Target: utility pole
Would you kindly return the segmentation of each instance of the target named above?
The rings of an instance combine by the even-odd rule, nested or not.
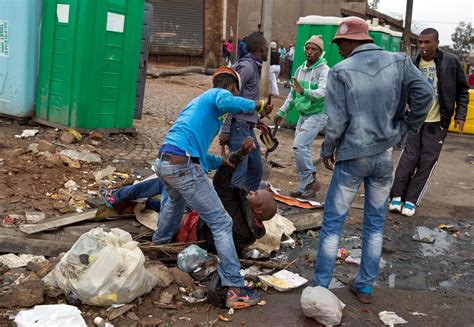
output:
[[[270,54],[270,43],[272,39],[272,14],[273,0],[262,0],[262,28],[264,36],[268,43],[268,51],[269,53],[267,61],[263,63],[261,75],[261,81],[260,88],[261,92],[261,97],[267,97],[269,94],[269,84]]]
[[[404,52],[405,52],[409,55],[411,55],[411,30],[412,18],[413,4],[413,0],[407,0],[405,18],[404,30],[403,35],[403,44]]]

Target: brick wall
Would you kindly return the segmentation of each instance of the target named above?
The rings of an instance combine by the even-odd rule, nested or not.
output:
[[[222,25],[223,21],[222,19],[223,11],[222,0],[205,0],[204,25],[205,26],[204,33],[204,64],[208,67],[218,67],[222,56],[222,32],[223,28]]]

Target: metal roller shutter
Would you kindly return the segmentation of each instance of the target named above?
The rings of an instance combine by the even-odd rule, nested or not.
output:
[[[204,36],[204,0],[148,0],[154,7],[153,24],[150,43],[150,52],[161,54],[175,54],[198,55],[203,54]]]

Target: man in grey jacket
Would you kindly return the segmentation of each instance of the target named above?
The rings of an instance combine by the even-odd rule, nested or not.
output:
[[[400,141],[402,134],[416,130],[422,123],[427,115],[432,98],[432,90],[408,56],[404,54],[386,52],[374,44],[368,33],[368,24],[358,17],[349,17],[341,22],[333,42],[338,45],[340,53],[345,59],[330,70],[326,88],[325,109],[329,119],[321,154],[325,167],[334,171],[325,202],[323,223],[320,235],[314,284],[324,287],[328,287],[333,275],[339,240],[346,215],[361,184],[364,183],[365,195],[362,241],[362,257],[360,269],[351,288],[361,302],[370,304],[373,284],[378,276],[388,198],[393,176],[392,147]],[[407,92],[411,106],[411,111],[405,112],[405,102],[401,95]]]

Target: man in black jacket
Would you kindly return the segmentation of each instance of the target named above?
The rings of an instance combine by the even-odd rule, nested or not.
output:
[[[420,52],[416,59],[415,63],[425,76],[427,80],[433,87],[434,97],[432,107],[424,123],[417,132],[408,134],[405,148],[400,159],[391,191],[391,201],[389,210],[409,217],[415,215],[415,208],[419,205],[426,190],[440,154],[451,120],[454,114],[455,126],[459,126],[459,132],[463,133],[465,119],[467,114],[468,98],[468,85],[461,64],[456,56],[438,49],[438,32],[432,28],[427,28],[420,33],[418,41]]]
[[[240,255],[242,249],[246,248],[265,235],[265,228],[262,222],[270,219],[276,214],[277,208],[276,202],[268,191],[264,190],[250,191],[250,192],[232,185],[232,179],[234,168],[221,166],[216,172],[213,178],[213,184],[216,191],[226,210],[232,218],[233,222],[233,237],[235,246],[238,254]],[[256,147],[253,138],[249,136],[244,141],[239,151],[231,153],[228,159],[236,168],[248,153],[255,151]],[[215,248],[210,229],[204,222],[200,220],[198,226],[198,238],[206,241],[205,246],[210,252],[215,252]]]

